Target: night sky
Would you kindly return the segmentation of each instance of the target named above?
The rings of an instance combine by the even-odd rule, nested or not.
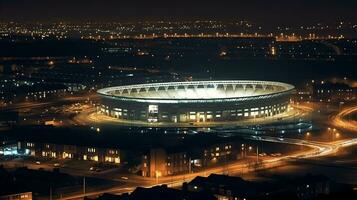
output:
[[[243,19],[260,23],[275,25],[280,24],[304,24],[320,22],[329,22],[339,20],[357,21],[357,0],[217,0],[213,1],[207,0],[165,0],[81,0],[0,0],[0,20],[31,21],[49,22],[56,21],[123,21],[164,20],[195,20],[199,19],[232,20]]]

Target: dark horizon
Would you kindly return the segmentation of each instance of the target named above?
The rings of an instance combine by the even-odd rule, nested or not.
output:
[[[60,21],[81,22],[93,21],[98,22],[114,21],[121,22],[151,21],[158,20],[168,21],[172,20],[176,21],[193,20],[220,20],[224,21],[245,20],[251,21],[269,26],[280,25],[293,25],[319,23],[330,23],[342,20],[352,22],[357,21],[357,14],[355,11],[357,7],[357,2],[348,0],[342,1],[329,0],[327,1],[317,0],[313,2],[305,0],[300,1],[294,0],[287,2],[283,0],[274,0],[269,2],[258,0],[253,0],[248,2],[240,0],[235,1],[227,0],[216,2],[207,2],[200,0],[192,2],[186,0],[169,2],[160,0],[145,2],[137,0],[122,2],[107,0],[102,1],[92,0],[87,1],[79,0],[74,2],[69,0],[57,1],[33,0],[34,1],[16,0],[8,1],[0,0],[0,21],[7,21],[32,22],[56,22]]]

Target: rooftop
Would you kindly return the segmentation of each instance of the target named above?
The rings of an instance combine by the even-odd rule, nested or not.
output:
[[[182,100],[180,101],[201,100],[216,100],[229,99],[236,100],[245,98],[262,96],[286,92],[293,90],[295,86],[279,82],[244,80],[230,80],[228,81],[203,81],[181,82],[172,82],[162,83],[144,84],[120,86],[105,88],[98,90],[99,94],[115,98],[128,99],[140,101],[149,101],[160,100],[168,102]]]

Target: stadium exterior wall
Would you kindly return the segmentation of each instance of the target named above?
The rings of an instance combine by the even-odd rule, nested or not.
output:
[[[145,99],[117,96],[104,94],[103,92],[98,92],[101,97],[101,106],[97,107],[97,111],[112,117],[125,120],[132,120],[146,122],[165,122],[178,123],[201,122],[211,122],[234,121],[251,118],[257,118],[273,116],[287,111],[291,95],[294,91],[294,87],[288,84],[288,88],[282,91],[269,93],[269,94],[232,98],[200,99],[191,99],[187,100],[183,99]],[[252,90],[258,88],[264,88],[255,86],[253,87],[247,87]],[[262,81],[261,86],[265,83]],[[279,83],[277,82],[269,82],[272,83]]]

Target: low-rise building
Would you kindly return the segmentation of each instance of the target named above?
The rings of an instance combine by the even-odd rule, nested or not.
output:
[[[128,194],[117,195],[105,194],[97,198],[97,200],[144,200],[142,199],[151,200],[204,200],[214,200],[218,199],[211,194],[202,192],[192,192],[169,188],[165,185],[160,185],[162,186],[157,186],[150,188],[145,188],[139,187],[135,189],[132,193]]]
[[[357,90],[347,84],[343,83],[337,83],[327,82],[321,81],[321,83],[314,83],[312,86],[313,97],[315,101],[324,102],[339,102],[350,101],[356,98],[356,94]]]
[[[204,192],[213,194],[220,200],[233,200],[256,199],[283,199],[294,199],[301,200],[314,199],[322,195],[326,196],[330,194],[330,181],[327,177],[318,175],[308,175],[301,177],[293,177],[295,178],[288,177],[278,178],[274,180],[262,182],[250,181],[243,180],[242,178],[223,175],[212,174],[207,177],[202,177],[198,176],[184,186],[183,189],[192,192]]]
[[[30,156],[47,158],[58,159],[69,159],[78,160],[99,162],[117,164],[121,164],[122,150],[115,148],[108,148],[90,147],[84,146],[68,145],[48,143],[37,143],[25,141],[22,142],[18,142],[18,151],[26,155]]]
[[[23,192],[21,193],[9,194],[1,196],[0,195],[0,200],[32,200],[33,198],[32,192]]]
[[[142,157],[142,162],[141,166],[142,176],[149,177],[158,177],[171,175],[183,173],[188,173],[190,169],[190,159],[185,151],[174,151],[166,150],[162,148],[154,148],[145,153]]]

